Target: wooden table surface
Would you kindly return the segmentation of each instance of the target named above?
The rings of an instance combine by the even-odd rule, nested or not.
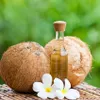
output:
[[[0,86],[0,100],[44,100],[37,97],[33,95],[35,94],[24,94],[18,93],[14,91],[6,85],[5,84],[1,85]],[[80,85],[76,87],[77,91],[78,89],[81,95],[82,96],[78,99],[76,100],[100,100],[100,88],[97,88],[87,84],[88,83],[84,83],[80,84]],[[47,99],[50,100],[52,99]],[[56,100],[58,99],[53,99]],[[67,99],[62,99],[65,100]]]

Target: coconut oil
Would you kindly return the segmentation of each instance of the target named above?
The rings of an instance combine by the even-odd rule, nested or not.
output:
[[[67,23],[60,21],[58,21],[54,23],[54,27],[56,31],[56,40],[57,44],[54,49],[51,55],[51,71],[50,71],[53,78],[53,79],[56,78],[60,78],[61,80],[65,80],[63,79],[67,78],[68,68],[68,55],[67,51],[64,46],[64,32],[66,24]]]

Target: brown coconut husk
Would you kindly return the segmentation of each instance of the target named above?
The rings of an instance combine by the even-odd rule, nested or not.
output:
[[[66,51],[67,49],[68,55],[68,75],[67,77],[71,83],[72,87],[73,87],[84,81],[85,78],[91,69],[92,63],[92,56],[88,47],[86,43],[82,42],[79,38],[68,36],[64,38],[64,44]],[[54,49],[57,45],[60,45],[60,42],[55,40],[54,38],[53,40],[51,40],[47,45],[46,43],[45,49],[47,52],[49,56],[49,58],[52,53]]]
[[[10,47],[3,55],[1,60],[1,64],[0,68],[1,74],[2,79],[4,80],[6,84],[10,86],[10,87],[16,91],[21,92],[32,92],[32,84],[37,81],[41,81],[41,78],[44,73],[49,73],[49,67],[50,63],[49,65],[49,60],[44,48],[37,43],[33,42],[23,42],[25,43],[21,43]]]

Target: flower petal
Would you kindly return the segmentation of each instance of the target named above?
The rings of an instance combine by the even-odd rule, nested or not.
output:
[[[34,82],[33,85],[33,90],[36,92],[44,91],[44,88],[42,83],[40,82]]]
[[[64,84],[63,83],[59,78],[55,78],[54,81],[54,86],[58,89],[62,90],[64,88]]]
[[[68,79],[65,79],[65,87],[68,91],[71,87],[71,85]]]
[[[80,97],[80,93],[76,90],[74,89],[70,89],[66,95],[64,96],[68,99],[76,99]]]
[[[43,99],[47,99],[47,93],[42,91],[38,93],[37,96]]]
[[[60,90],[56,90],[56,97],[59,99],[63,99],[64,97],[64,96]]]
[[[52,99],[56,97],[54,90],[53,92],[48,93],[48,97]]]
[[[45,87],[51,86],[52,82],[52,76],[49,74],[44,74],[42,77],[42,81]]]

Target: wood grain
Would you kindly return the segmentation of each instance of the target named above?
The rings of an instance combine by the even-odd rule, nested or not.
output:
[[[14,91],[6,85],[4,84],[2,85],[0,85],[0,100],[44,100],[42,99],[41,99],[35,96],[37,94],[26,94],[18,93]],[[100,88],[97,88],[87,84],[88,83],[83,83],[81,84],[75,88],[80,91],[81,97],[78,99],[76,100],[100,100]],[[52,99],[48,99],[46,100],[50,100]],[[64,99],[62,100],[66,100],[68,99]],[[55,99],[53,100],[58,100],[56,99]]]

